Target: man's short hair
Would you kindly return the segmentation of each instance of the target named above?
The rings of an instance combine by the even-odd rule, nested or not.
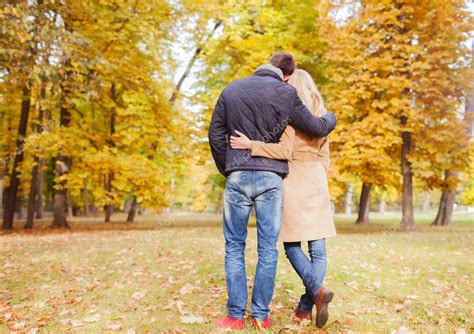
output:
[[[296,65],[293,57],[291,54],[284,52],[277,52],[275,53],[274,53],[270,61],[271,64],[281,69],[284,75],[291,75],[294,71],[296,67]]]

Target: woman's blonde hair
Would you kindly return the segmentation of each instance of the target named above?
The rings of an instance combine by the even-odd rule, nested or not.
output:
[[[317,87],[310,74],[303,70],[299,69],[295,69],[295,70],[288,80],[288,83],[295,87],[300,98],[307,108],[315,115],[320,116],[324,113],[324,101]]]

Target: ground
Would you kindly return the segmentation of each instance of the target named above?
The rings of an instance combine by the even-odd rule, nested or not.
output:
[[[40,228],[31,233],[17,232],[0,235],[0,332],[43,333],[218,333],[212,322],[225,315],[225,291],[223,238],[220,224],[214,216],[173,215],[154,217],[132,224],[116,222],[111,224],[74,220],[70,232],[61,232],[44,229],[48,222],[40,223]],[[418,231],[403,233],[395,231],[398,218],[374,217],[371,226],[363,227],[352,225],[353,218],[337,218],[338,236],[327,241],[329,261],[325,285],[334,291],[335,297],[330,307],[330,319],[322,332],[348,333],[387,332],[466,333],[474,330],[474,271],[474,225],[470,216],[455,216],[455,222],[448,228],[429,227],[427,218],[417,217]],[[316,332],[312,325],[296,323],[289,317],[303,289],[298,277],[291,268],[280,245],[280,259],[272,314],[275,324],[271,333],[303,333]],[[256,230],[252,223],[247,248],[247,261],[250,289],[256,262]]]

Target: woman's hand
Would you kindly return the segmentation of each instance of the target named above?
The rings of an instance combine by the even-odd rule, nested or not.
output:
[[[237,137],[233,135],[230,138],[230,143],[232,148],[235,149],[250,149],[251,147],[251,142],[249,138],[242,133],[236,130],[235,133],[240,136]]]

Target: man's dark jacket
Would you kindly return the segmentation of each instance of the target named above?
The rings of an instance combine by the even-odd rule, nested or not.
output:
[[[258,69],[254,74],[231,83],[222,92],[218,100],[213,113],[208,135],[212,154],[218,169],[225,177],[233,171],[242,170],[253,170],[270,171],[283,175],[288,173],[288,164],[286,160],[276,160],[260,157],[252,157],[249,150],[237,150],[231,148],[228,137],[237,130],[243,133],[252,140],[277,143],[285,128],[289,124],[313,137],[325,137],[335,128],[336,122],[334,114],[330,112],[321,117],[314,116],[303,104],[294,87],[284,82],[277,73],[269,69]]]

